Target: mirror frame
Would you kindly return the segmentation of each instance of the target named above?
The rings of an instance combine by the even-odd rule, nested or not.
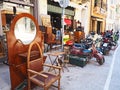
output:
[[[22,13],[20,14],[15,16],[13,20],[12,21],[10,29],[11,33],[13,33],[13,36],[16,38],[14,31],[15,30],[15,26],[18,20],[22,18],[26,17],[30,19],[34,22],[36,29],[36,34],[34,38],[29,44],[33,41],[34,41],[37,35],[39,28],[38,24],[35,18],[35,17],[28,13]],[[26,45],[27,45],[27,44],[26,43]]]
[[[30,20],[32,19],[27,17],[23,17],[19,19],[16,23],[14,30],[14,32],[16,39],[18,39],[22,41],[22,43],[26,45],[31,43],[35,38],[36,34],[36,26],[34,22],[32,21],[34,20]]]

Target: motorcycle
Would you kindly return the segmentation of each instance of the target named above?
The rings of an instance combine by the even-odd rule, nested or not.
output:
[[[117,48],[118,44],[117,41],[118,43],[119,37],[119,32],[117,31],[118,32],[114,32],[113,37],[113,39],[111,43],[112,47],[111,49],[114,50]]]
[[[83,43],[84,44],[75,43],[70,52],[70,54],[75,55],[82,57],[87,57],[88,59],[89,60],[94,57],[95,59],[96,57],[96,60],[100,66],[101,65],[105,62],[105,60],[104,56],[100,53],[98,51],[96,48],[94,43],[93,43],[91,48],[87,49],[85,48],[85,44]]]
[[[103,54],[104,55],[110,54],[109,53],[111,49],[110,39],[109,41],[109,39],[103,38],[103,39],[99,48],[100,48],[100,49]]]

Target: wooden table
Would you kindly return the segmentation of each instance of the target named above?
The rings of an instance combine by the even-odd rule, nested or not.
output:
[[[61,66],[63,71],[65,70],[63,70],[64,64],[64,55],[67,53],[63,52],[50,52],[52,53],[48,53],[48,55],[50,62],[52,65],[56,65]],[[53,59],[50,57],[54,56],[56,58]],[[48,71],[52,70],[51,69],[50,67]],[[54,68],[55,74],[56,72]]]

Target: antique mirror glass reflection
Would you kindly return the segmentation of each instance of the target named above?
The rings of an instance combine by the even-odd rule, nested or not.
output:
[[[33,20],[27,17],[23,17],[21,18],[16,22],[15,26],[15,30],[14,31],[16,39],[20,39],[23,43],[23,44],[27,44],[31,43],[34,39],[36,35],[36,28],[35,23],[32,21]]]

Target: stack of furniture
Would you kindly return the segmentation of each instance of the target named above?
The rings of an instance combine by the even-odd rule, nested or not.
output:
[[[85,33],[82,31],[75,31],[74,34],[74,41],[79,43],[81,40],[85,38]]]
[[[44,35],[44,39],[46,44],[48,44],[47,52],[49,50],[49,46],[51,51],[53,45],[56,44],[56,38],[54,34],[52,32],[52,27],[47,27],[46,31]]]
[[[42,33],[39,29],[38,23],[37,22],[34,17],[30,14],[26,13],[22,13],[18,15],[12,20],[10,31],[7,32],[7,38],[8,56],[9,68],[10,74],[11,86],[11,90],[30,90],[36,86],[36,83],[35,78],[38,82],[37,81],[37,86],[38,84],[44,87],[45,90],[47,90],[49,86],[51,86],[54,81],[58,80],[60,81],[60,73],[59,75],[54,77],[54,80],[50,79],[48,74],[46,75],[41,74],[41,72],[43,69],[43,65],[46,59],[46,56],[43,56],[43,51],[44,45],[44,39],[42,35]],[[19,32],[19,30],[22,31],[21,27],[16,29],[16,25],[23,25],[25,28],[24,24],[20,23],[20,24],[15,24],[18,23],[21,19],[23,19],[22,21],[25,23],[25,20],[32,23],[29,25],[32,25],[34,29],[35,26],[34,32],[33,29],[30,29],[30,31],[35,33],[35,36],[32,41],[26,44],[25,45],[23,38],[21,39],[17,39],[15,32]],[[35,41],[36,43],[37,41],[37,47],[36,45],[32,46]],[[41,78],[45,80],[45,83],[44,80],[42,84],[41,79]],[[53,67],[49,65],[47,65],[45,66],[51,67]],[[60,82],[58,86],[58,90],[60,86]],[[60,67],[54,67],[56,68],[61,69]],[[38,48],[38,46],[40,48],[40,52]],[[28,39],[32,38],[31,36],[30,38],[26,38]],[[34,74],[37,74],[35,75],[33,76],[33,74]],[[28,23],[27,23],[28,25],[30,24]],[[28,40],[24,41],[26,42]],[[37,72],[38,70],[40,72]],[[28,33],[27,34],[29,37]],[[31,74],[29,73],[34,73]],[[28,30],[27,28],[26,30]],[[36,69],[37,71],[35,71]],[[52,74],[51,76],[53,76]],[[30,84],[31,82],[31,86]],[[31,48],[32,47],[32,50]],[[35,62],[36,61],[38,62]],[[35,77],[36,76],[38,77]]]

